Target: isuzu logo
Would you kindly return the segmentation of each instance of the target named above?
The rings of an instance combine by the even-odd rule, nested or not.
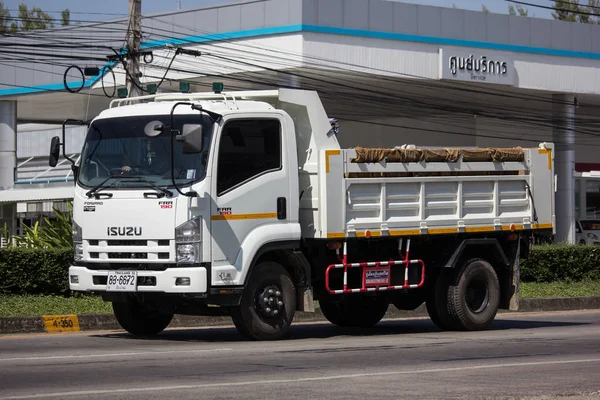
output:
[[[107,235],[110,236],[141,236],[142,234],[142,228],[140,227],[107,227]]]

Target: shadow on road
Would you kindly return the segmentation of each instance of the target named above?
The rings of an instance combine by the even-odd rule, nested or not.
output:
[[[420,320],[384,321],[372,328],[350,328],[340,327],[327,323],[315,323],[303,325],[292,325],[288,340],[313,339],[325,339],[346,336],[365,337],[372,336],[410,334],[447,334],[451,336],[452,332],[443,332],[428,319]],[[93,336],[100,338],[128,339],[156,341],[214,342],[240,342],[246,340],[233,328],[197,327],[199,328],[186,328],[168,329],[158,335],[151,337],[136,337],[126,333],[98,334]],[[588,323],[535,320],[507,320],[497,319],[490,330],[499,331],[513,329],[533,329],[549,327],[559,327],[583,325]]]

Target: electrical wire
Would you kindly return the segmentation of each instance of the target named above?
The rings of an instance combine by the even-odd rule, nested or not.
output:
[[[560,12],[564,12],[569,13],[580,15],[600,17],[600,14],[596,13],[581,11],[576,11],[568,9],[561,8],[557,8],[550,6],[545,6],[527,2],[516,0],[504,0],[507,2],[539,8],[544,9]]]
[[[441,110],[459,112],[465,112],[464,105],[461,105],[461,107],[456,108],[453,110],[448,110],[448,105],[441,104],[438,102],[439,106],[438,109]],[[418,105],[422,108],[429,107],[433,104],[431,103],[426,103]],[[257,82],[256,80],[250,83],[257,84],[255,83],[268,84],[271,82]],[[304,76],[300,76],[301,78],[306,79],[312,79],[314,78]],[[339,92],[335,93],[332,93],[332,96],[339,96]],[[391,99],[400,100],[397,95],[395,96]],[[291,74],[288,76],[294,76],[299,77],[297,74]],[[252,80],[245,79],[244,81],[247,83]],[[508,95],[507,94],[508,98],[513,97],[517,97],[515,96]],[[377,93],[371,93],[371,95],[377,95]],[[401,99],[402,101],[406,101],[408,99]],[[531,122],[535,123],[538,122],[534,120]],[[456,102],[452,102],[452,103],[456,105]],[[169,68],[165,71],[168,72]],[[166,76],[166,74],[162,76]],[[463,93],[465,92],[461,90]],[[554,100],[550,100],[551,102]]]

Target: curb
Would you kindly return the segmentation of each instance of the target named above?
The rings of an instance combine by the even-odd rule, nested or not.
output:
[[[122,329],[112,314],[97,314],[93,315],[63,315],[20,317],[0,317],[0,335],[4,334],[89,331],[118,330]],[[559,311],[580,310],[593,310],[600,309],[600,296],[592,296],[590,297],[520,299],[519,311],[513,312],[500,309],[499,314],[514,313]],[[232,322],[230,317],[212,317],[175,315],[169,328],[192,327],[233,326]],[[411,311],[398,310],[391,305],[383,320],[417,317],[428,317],[426,306],[422,305],[415,310]],[[323,316],[320,309],[316,308],[314,313],[296,312],[294,322],[328,322]]]

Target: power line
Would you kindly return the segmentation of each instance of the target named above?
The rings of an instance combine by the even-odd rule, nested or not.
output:
[[[581,4],[577,2],[573,2],[564,0],[549,0],[547,1],[552,1],[558,4],[565,4],[574,5],[586,8],[587,9],[595,9],[600,10],[600,7],[588,4],[587,5]]]

